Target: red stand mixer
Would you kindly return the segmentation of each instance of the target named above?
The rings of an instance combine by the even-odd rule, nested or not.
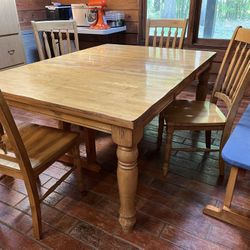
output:
[[[98,10],[98,12],[97,23],[91,26],[92,29],[96,29],[103,30],[111,28],[107,24],[104,18],[104,7],[108,6],[107,5],[106,0],[89,0],[88,2],[88,6],[91,7],[95,7],[93,8]]]

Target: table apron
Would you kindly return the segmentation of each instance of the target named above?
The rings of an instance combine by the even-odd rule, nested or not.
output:
[[[104,132],[109,133],[111,133],[111,125],[106,123],[96,121],[86,118],[80,116],[72,115],[53,110],[47,108],[37,107],[32,106],[29,104],[22,103],[17,101],[9,100],[7,99],[8,104],[13,107],[22,109],[28,111],[40,114],[45,115],[53,119],[66,122],[77,125],[85,127]]]

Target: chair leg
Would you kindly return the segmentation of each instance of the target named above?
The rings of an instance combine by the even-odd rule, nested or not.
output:
[[[219,154],[220,155],[219,158],[219,166],[220,176],[224,176],[225,168],[225,164],[221,156],[221,150]]]
[[[168,172],[170,159],[171,155],[172,145],[172,140],[173,136],[174,128],[173,126],[167,126],[166,133],[167,131],[167,138],[165,148],[165,152],[163,168],[163,175],[166,176]]]
[[[220,176],[224,176],[225,169],[225,165],[224,161],[221,156],[222,150],[226,142],[228,137],[225,134],[225,130],[224,130],[220,141],[220,145],[219,158],[219,162]]]
[[[25,181],[25,184],[27,191],[30,204],[32,217],[33,231],[34,237],[38,240],[42,239],[41,238],[42,233],[42,229],[41,214],[40,201],[38,193],[36,186],[35,179],[33,184],[28,181]]]
[[[84,180],[83,174],[83,170],[82,168],[80,154],[79,145],[77,145],[73,147],[72,152],[73,157],[74,161],[74,164],[76,168],[76,172],[78,185],[80,192],[83,192],[85,190],[84,183],[83,178]]]
[[[231,210],[230,208],[234,190],[238,174],[238,168],[234,167],[232,167],[230,173],[229,179],[228,181],[224,203],[223,207],[219,208],[215,206],[209,205],[208,205],[204,208],[203,213],[230,224],[243,228],[249,231],[250,229],[250,218],[237,212],[236,210]]]
[[[230,176],[229,177],[227,186],[226,191],[224,202],[224,206],[228,207],[229,208],[230,208],[232,200],[233,195],[236,182],[238,174],[238,168],[236,167],[232,167],[230,172]]]
[[[206,144],[206,148],[212,149],[211,148],[211,130],[206,130],[205,132]]]
[[[157,145],[157,150],[159,150],[160,149],[162,144],[162,140],[164,125],[164,116],[162,112],[161,112],[159,116],[158,126],[158,130]]]

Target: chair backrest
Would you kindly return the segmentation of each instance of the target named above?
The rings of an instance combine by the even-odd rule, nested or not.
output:
[[[150,30],[153,29],[153,41],[152,46],[155,47],[159,46],[160,47],[173,48],[177,48],[182,49],[188,21],[187,19],[181,20],[183,19],[157,19],[153,20],[149,19],[147,21],[146,31],[145,46],[149,46],[150,40]]]
[[[218,74],[211,98],[211,102],[216,103],[218,99],[224,102],[228,110],[227,116],[227,120],[232,123],[236,114],[241,100],[244,94],[245,89],[250,82],[250,29],[243,28],[238,26],[235,31],[227,49]]]
[[[63,21],[42,21],[36,22],[32,21],[32,23],[35,39],[37,46],[40,60],[44,60],[44,59],[58,56],[80,50],[79,49],[79,44],[77,28],[76,22],[72,20],[67,21],[67,20]],[[48,34],[51,37],[48,40]],[[75,38],[71,41],[72,36]]]
[[[0,121],[2,129],[4,128],[7,138],[8,136],[8,141],[10,145],[11,151],[15,154],[6,154],[6,152],[0,152],[0,167],[7,168],[5,169],[12,167],[16,168],[16,167],[20,169],[24,178],[29,178],[29,179],[33,177],[33,173],[30,161],[28,155],[17,127],[9,108],[7,104],[1,91],[0,92]]]

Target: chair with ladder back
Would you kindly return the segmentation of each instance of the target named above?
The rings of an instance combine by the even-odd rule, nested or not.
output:
[[[149,46],[152,44],[153,47],[180,49],[183,49],[184,40],[186,32],[188,21],[187,19],[148,19],[147,21],[146,32],[146,37],[145,46]],[[159,116],[158,136],[157,141],[157,146],[159,149],[162,143],[162,137],[164,126],[164,121],[163,112],[161,112]],[[151,36],[150,31],[153,30],[153,41],[151,41]]]
[[[223,146],[229,137],[235,116],[246,87],[249,83],[250,45],[250,29],[239,27],[237,27],[227,49],[221,66],[217,78],[210,101],[198,101],[176,100],[167,107],[164,112],[164,116],[167,126],[167,140],[165,150],[165,157],[163,167],[163,172],[165,176],[168,173],[171,150],[182,151],[219,151]],[[202,130],[207,131],[211,133],[211,130],[223,130],[219,149],[211,149],[209,141],[205,144],[210,147],[202,148],[172,148],[172,141],[174,130],[189,130],[193,131]],[[225,105],[227,109],[226,117],[217,105],[218,100],[222,101]],[[224,175],[224,166],[223,161],[220,156],[220,174]]]
[[[79,50],[79,44],[77,26],[75,21],[70,20],[60,21],[38,21],[37,22],[33,21],[31,22],[33,27],[34,34],[40,60],[43,60],[47,58],[50,58],[70,53]],[[73,37],[73,40],[70,39]]]
[[[0,153],[0,174],[9,176],[23,180],[27,191],[32,214],[33,231],[35,239],[40,239],[42,231],[41,212],[40,203],[63,181],[64,181],[76,168],[80,191],[83,191],[83,186],[79,148],[80,139],[78,133],[75,133],[33,124],[25,125],[22,126],[18,129],[11,113],[2,93],[0,92],[0,130],[1,134]],[[69,167],[68,171],[64,173],[62,177],[51,187],[50,187],[44,195],[39,194],[39,189],[37,182],[39,179],[39,175],[45,171],[49,167],[62,156],[66,153],[71,153],[74,159],[74,163],[73,167]]]

